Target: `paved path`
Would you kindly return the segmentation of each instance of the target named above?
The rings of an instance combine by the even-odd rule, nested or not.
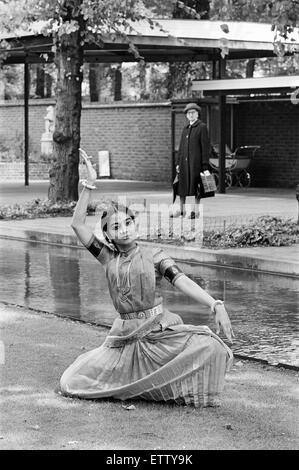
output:
[[[233,216],[247,217],[249,215],[262,215],[266,214],[281,215],[288,217],[297,218],[298,214],[298,205],[295,195],[295,190],[291,189],[255,188],[231,188],[224,194],[216,194],[216,197],[203,200],[204,216],[215,217],[224,216],[228,217]],[[92,200],[96,200],[102,197],[117,197],[124,195],[134,201],[142,202],[146,198],[148,205],[156,203],[172,204],[172,194],[171,187],[165,183],[159,183],[117,180],[98,180],[97,185],[97,190],[92,193]],[[32,200],[36,198],[47,199],[48,181],[39,182],[31,182],[29,186],[25,187],[21,182],[14,182],[0,183],[0,205],[7,204],[21,203]],[[189,197],[186,202],[193,203],[193,198]]]

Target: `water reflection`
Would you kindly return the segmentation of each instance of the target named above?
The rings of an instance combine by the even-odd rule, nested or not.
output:
[[[79,260],[75,258],[56,256],[54,252],[51,249],[48,253],[49,279],[51,284],[51,290],[53,298],[53,309],[57,314],[65,316],[67,311],[71,310],[73,317],[78,318],[80,317],[81,309],[81,301],[80,292],[81,288],[80,277],[80,269]]]
[[[89,322],[110,325],[116,316],[108,291],[104,270],[94,258],[85,250],[19,241],[1,240],[0,245],[1,279],[1,300]],[[236,341],[233,347],[234,351],[248,354],[275,362],[280,362],[299,365],[298,340],[298,326],[299,322],[298,307],[298,279],[271,275],[254,272],[202,266],[178,263],[185,272],[216,298],[224,299],[231,318],[236,336]],[[163,279],[160,286],[167,308],[181,315],[185,323],[200,324],[207,324],[214,329],[213,319],[207,309],[186,298]]]

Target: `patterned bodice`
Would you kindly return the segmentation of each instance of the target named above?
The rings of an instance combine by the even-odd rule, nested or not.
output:
[[[174,260],[165,254],[161,249],[145,247],[138,245],[131,252],[126,255],[111,249],[93,236],[87,248],[105,268],[109,291],[115,308],[120,313],[127,313],[152,308],[163,300],[157,292],[156,280],[164,276],[169,267],[175,265]],[[183,273],[178,273],[177,276],[181,275]]]

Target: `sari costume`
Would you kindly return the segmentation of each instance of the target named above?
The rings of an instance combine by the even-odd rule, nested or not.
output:
[[[224,385],[224,377],[232,361],[232,352],[221,339],[206,326],[197,326],[184,324],[180,316],[171,312],[162,305],[162,297],[157,293],[156,280],[163,276],[173,284],[179,276],[184,275],[176,265],[174,261],[159,248],[142,247],[138,245],[127,254],[112,249],[94,236],[86,247],[105,268],[110,294],[115,308],[120,316],[114,320],[111,330],[101,346],[79,356],[62,375],[60,382],[62,394],[88,399],[111,398],[123,400],[136,399],[171,402],[196,406],[213,406]]]

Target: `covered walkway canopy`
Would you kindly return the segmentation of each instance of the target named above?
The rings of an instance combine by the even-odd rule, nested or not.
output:
[[[151,28],[147,22],[132,23],[135,32],[128,32],[128,37],[138,48],[140,55],[147,61],[153,62],[186,61],[212,61],[221,58],[221,48],[228,47],[226,60],[276,56],[273,50],[273,43],[275,39],[275,32],[271,30],[271,24],[244,22],[229,22],[202,20],[170,20],[162,19],[156,20],[158,24]],[[49,61],[54,58],[51,49],[53,45],[53,37],[43,35],[42,31],[45,27],[45,23],[37,22],[29,31],[16,34],[0,34],[0,40],[5,39],[10,43],[11,49],[7,58],[4,63],[23,63],[25,59],[29,62],[41,62],[45,60],[40,54],[48,54]],[[101,62],[110,63],[136,60],[128,49],[128,45],[123,37],[114,35],[103,35],[103,47],[90,44],[84,45],[84,61],[89,62]],[[299,43],[299,32],[295,31],[288,40],[281,39],[290,53]],[[227,28],[226,34],[222,28],[223,23]]]
[[[211,61],[213,65],[213,78],[223,79],[225,72],[225,60],[271,57],[275,56],[273,45],[275,38],[275,31],[271,31],[271,24],[243,22],[227,22],[217,21],[202,20],[162,19],[156,20],[159,24],[152,27],[146,22],[132,22],[133,32],[129,31],[127,35],[137,48],[141,57],[148,62],[201,61]],[[33,63],[53,61],[54,55],[52,49],[54,38],[41,34],[46,22],[40,22],[33,25],[30,31],[13,34],[0,34],[0,40],[5,39],[9,45],[8,54],[3,63],[8,64],[24,63],[24,76],[25,90],[24,94],[25,112],[25,184],[28,184],[28,128],[29,64]],[[123,36],[119,35],[104,35],[101,39],[103,40],[102,47],[91,44],[84,44],[84,62],[114,63],[127,61],[132,62],[136,60]],[[221,135],[219,163],[220,173],[220,192],[225,192],[224,176],[225,160],[225,138],[223,130]],[[299,33],[297,29],[288,40],[280,39],[285,46],[286,53],[289,54],[299,49]],[[220,117],[220,129],[224,129],[225,123],[225,97],[219,91]]]

